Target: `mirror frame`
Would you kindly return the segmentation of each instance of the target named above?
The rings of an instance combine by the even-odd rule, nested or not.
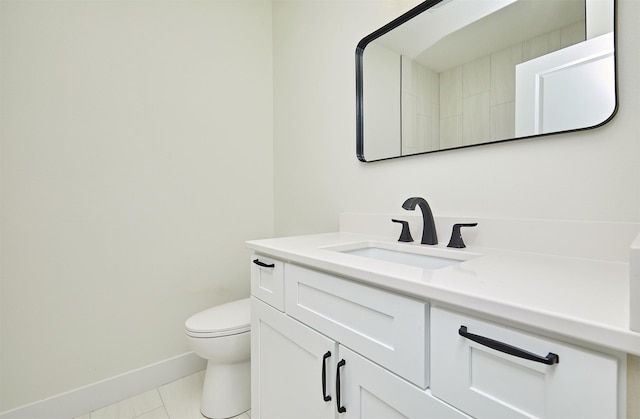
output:
[[[392,156],[374,160],[366,160],[364,154],[364,121],[363,76],[364,64],[363,59],[365,47],[371,42],[405,23],[434,6],[446,0],[426,0],[365,37],[357,44],[355,54],[356,84],[356,155],[359,161],[367,163],[434,153],[444,151],[448,151],[525,139],[529,139],[593,129],[603,126],[612,120],[617,113],[619,105],[618,94],[618,70],[617,47],[617,0],[612,0],[613,9],[614,85],[614,108],[610,116],[599,124],[567,130],[532,135],[520,137],[508,138],[476,144],[471,144],[404,155]]]

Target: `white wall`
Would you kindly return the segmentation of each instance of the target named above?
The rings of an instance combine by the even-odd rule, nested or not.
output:
[[[271,2],[267,1],[66,1],[2,0],[1,7],[1,192],[2,212],[1,365],[0,412],[188,352],[183,333],[183,320],[203,308],[249,295],[249,271],[244,240],[273,235],[273,187]]]
[[[619,112],[609,125],[594,130],[372,163],[359,163],[355,156],[355,100],[354,51],[359,40],[418,2],[344,0],[306,2],[278,0],[274,2],[274,75],[276,92],[274,110],[276,234],[284,235],[336,230],[340,211],[371,212],[402,212],[401,204],[408,196],[417,195],[428,199],[436,215],[467,215],[494,217],[619,221],[640,221],[640,77],[640,31],[637,26],[640,16],[640,1],[618,0],[618,48]]]

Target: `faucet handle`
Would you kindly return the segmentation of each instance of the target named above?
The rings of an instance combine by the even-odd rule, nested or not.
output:
[[[463,241],[461,232],[460,227],[475,227],[479,223],[461,223],[459,224],[454,224],[453,226],[451,238],[449,243],[446,247],[457,248],[465,248],[466,246]]]
[[[395,219],[390,220],[393,222],[402,224],[402,229],[401,234],[398,240],[400,242],[412,242],[414,241],[411,235],[408,221]]]

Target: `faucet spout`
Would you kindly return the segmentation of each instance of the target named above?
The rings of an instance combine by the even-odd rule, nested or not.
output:
[[[422,212],[423,220],[423,230],[421,244],[434,245],[438,243],[435,225],[433,215],[430,207],[426,200],[420,197],[412,197],[405,201],[402,206],[406,210],[415,210],[416,206],[419,206]]]

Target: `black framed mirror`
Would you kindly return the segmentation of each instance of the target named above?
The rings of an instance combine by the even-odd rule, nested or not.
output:
[[[357,158],[367,162],[598,127],[609,121],[617,111],[615,56],[615,0],[427,0],[361,40],[356,47],[356,74]]]

